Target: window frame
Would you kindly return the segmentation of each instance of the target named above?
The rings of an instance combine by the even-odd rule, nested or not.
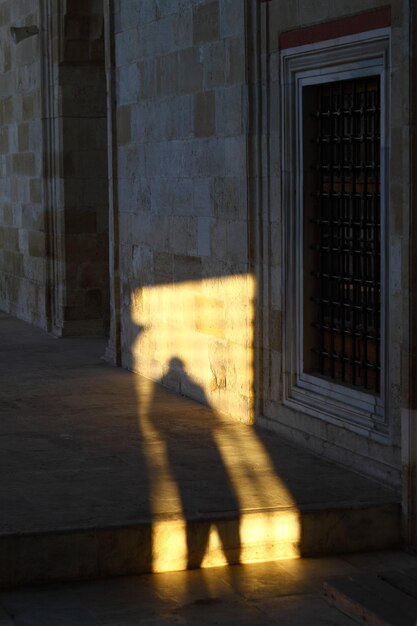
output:
[[[386,441],[389,434],[387,389],[388,363],[389,331],[387,251],[388,234],[387,230],[388,162],[387,154],[389,141],[388,127],[390,28],[381,29],[281,50],[282,160],[282,239],[283,319],[283,403],[325,421],[338,424],[376,439]],[[380,393],[377,394],[304,372],[303,363],[303,241],[303,115],[302,100],[304,86],[365,77],[379,75],[381,88],[381,138],[380,142],[381,158],[380,170],[381,192],[381,292]]]

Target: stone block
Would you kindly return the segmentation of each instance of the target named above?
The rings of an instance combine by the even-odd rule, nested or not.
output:
[[[140,21],[141,17],[141,5],[144,4],[148,5],[153,3],[145,2],[147,3],[139,2],[132,0],[127,0],[124,2],[120,2],[120,23],[119,30],[124,31],[130,28],[139,26]]]
[[[220,37],[225,38],[233,36],[239,36],[244,37],[244,31],[245,9],[241,1],[242,0],[220,0]]]
[[[242,125],[243,114],[242,87],[239,85],[216,90],[216,129],[217,135],[223,135],[228,136],[241,134],[243,130],[243,123]]]
[[[39,257],[30,257],[26,255],[24,257],[24,276],[29,280],[37,283],[41,285],[44,285],[46,281],[46,274],[47,262],[45,258]]]
[[[186,179],[182,178],[170,184],[171,185],[172,205],[172,210],[174,215],[185,216],[193,216],[193,182],[191,178]]]
[[[14,104],[15,98],[11,97],[2,97],[1,118],[1,122],[4,124],[8,124],[12,123],[14,115]]]
[[[89,60],[90,52],[90,44],[88,40],[76,39],[65,41],[64,56],[65,62],[70,63],[84,63]]]
[[[29,231],[45,231],[45,217],[41,208],[30,205],[24,204],[21,210],[21,218],[20,241],[23,246],[21,244],[21,251],[28,252],[28,235]]]
[[[0,51],[0,70],[5,73],[10,71],[12,69],[11,62],[11,50],[10,46],[6,43]]]
[[[202,46],[201,51],[201,56],[204,68],[204,80],[203,78],[204,89],[210,89],[214,87],[220,86],[225,83],[225,72],[227,68],[226,59],[226,52],[225,41],[221,40],[213,43]]]
[[[216,102],[215,93],[212,91],[204,91],[196,94],[194,98],[194,135],[197,137],[203,137],[212,135],[215,133],[216,125]]]
[[[171,284],[173,280],[173,255],[169,253],[154,253],[153,257],[154,269],[154,276],[155,284]]]
[[[173,278],[174,282],[200,281],[202,277],[202,265],[201,258],[197,256],[173,255]]]
[[[225,150],[225,140],[213,137],[209,138],[202,138],[195,143],[191,150],[187,151],[183,162],[188,165],[193,176],[202,177],[218,177],[227,170],[228,165],[226,161]]]
[[[170,230],[170,246],[173,253],[189,255],[187,254],[195,254],[197,247],[197,219],[190,217],[179,217],[175,216],[170,218],[171,227]]]
[[[0,227],[0,230],[2,234],[3,246],[5,250],[19,251],[19,229],[11,227]]]
[[[211,216],[213,213],[213,179],[209,178],[193,178],[193,185],[194,189],[193,196],[193,214],[196,216]]]
[[[176,52],[156,58],[156,77],[157,95],[162,96],[175,93],[178,91],[179,74],[178,70],[179,58]]]
[[[219,37],[219,2],[217,0],[197,5],[194,9],[193,16],[193,41],[195,45],[217,40]]]
[[[76,151],[93,150],[106,150],[107,146],[107,121],[105,118],[85,117],[64,117],[62,121],[62,130],[65,146],[68,151],[72,150]],[[96,163],[93,170],[96,171]]]
[[[85,234],[68,234],[65,239],[66,247],[66,251],[68,258],[77,259],[80,263],[82,259],[84,262],[91,261],[106,260],[107,254],[107,243],[106,239],[103,235]]]
[[[227,239],[227,223],[222,220],[216,220],[211,225],[211,245],[212,255],[217,259],[224,261],[228,258]]]
[[[227,84],[245,84],[246,80],[246,69],[245,60],[246,58],[244,46],[245,48],[244,39],[235,37],[225,40],[225,80]]]
[[[246,136],[239,136],[237,137],[229,137],[225,139],[225,162],[228,166],[225,170],[226,175],[233,177],[245,177],[247,173],[246,148]]]
[[[188,48],[178,52],[178,88],[180,93],[194,93],[201,91],[203,83],[203,67],[197,48]]]
[[[104,38],[90,41],[90,50],[89,57],[90,61],[95,62],[103,62],[105,57],[105,51]]]
[[[9,204],[3,204],[3,224],[7,226],[15,225],[14,212],[11,205]]]
[[[66,208],[65,213],[65,232],[68,234],[80,234],[95,233],[97,230],[97,221],[96,210],[89,208],[82,209],[74,208]]]
[[[137,28],[130,27],[129,29],[115,35],[115,61],[116,67],[130,64],[138,60],[139,56],[139,41],[140,39]]]
[[[219,177],[214,179],[213,190],[213,202],[214,212],[218,217],[225,218],[232,220],[243,220],[247,218],[247,196],[246,179],[243,177],[234,177],[228,176],[226,177]]]
[[[134,63],[129,65],[118,68],[116,73],[117,91],[120,105],[130,104],[138,101],[140,90],[140,77],[138,64]]]
[[[91,40],[103,38],[103,15],[97,14],[79,14],[72,12],[66,14],[64,19],[65,21],[64,28],[66,40]]]
[[[34,178],[29,181],[30,197],[30,202],[36,204],[41,203],[42,199],[42,180],[38,178]]]
[[[138,64],[139,78],[139,91],[140,99],[144,99],[153,98],[156,94],[156,86],[157,82],[156,77],[156,61],[153,59],[149,59],[142,61]]]
[[[3,253],[3,260],[2,267],[4,272],[13,276],[18,277],[22,277],[24,274],[23,268],[24,266],[23,259],[23,255],[19,252],[4,250]]]
[[[15,0],[12,4],[12,13],[11,15],[12,19],[21,18],[21,16],[29,16],[33,10],[33,2],[30,0]]]
[[[132,267],[132,276],[136,283],[137,279],[141,285],[148,284],[153,284],[154,267],[153,266],[153,253],[151,248],[147,245],[132,245],[132,255],[131,259]]]
[[[198,332],[221,339],[225,338],[225,314],[226,316],[224,301],[199,295],[194,298],[195,316],[195,330]]]
[[[101,0],[68,0],[67,5],[67,12],[74,14],[88,14],[86,15],[94,14],[98,14],[102,13],[102,4]]]
[[[29,178],[24,176],[12,176],[10,183],[10,200],[18,205],[29,202]]]
[[[11,4],[10,0],[4,0],[0,5],[0,24],[8,24],[11,18]]]
[[[188,94],[181,96],[174,96],[166,102],[166,115],[163,124],[159,123],[161,128],[161,134],[162,138],[170,140],[175,139],[185,139],[193,136],[193,96]]]
[[[46,237],[44,232],[36,231],[30,231],[28,235],[28,241],[29,255],[35,257],[41,257],[45,256],[46,252]]]
[[[248,266],[248,223],[245,221],[232,221],[227,223],[227,261],[229,264],[230,271],[234,273],[246,273]]]
[[[106,273],[101,263],[97,262],[90,262],[83,263],[77,263],[76,274],[76,282],[81,289],[90,289],[100,287],[101,289],[105,289],[107,280]]]
[[[211,254],[211,225],[213,221],[213,218],[207,217],[198,217],[198,234],[197,251],[200,256],[205,257],[209,257]]]
[[[14,79],[17,84],[17,92],[22,93],[28,92],[40,89],[40,72],[38,67],[38,63],[37,61],[30,64],[17,67],[14,73]]]
[[[36,161],[34,152],[27,152],[23,153],[12,154],[12,167],[14,173],[27,176],[34,177],[36,173]]]
[[[85,297],[85,309],[84,314],[87,319],[91,319],[100,318],[103,314],[103,297],[102,290],[97,288],[86,290]]]
[[[138,172],[145,172],[145,165],[147,156],[145,151],[146,149],[144,145],[135,143],[121,145],[119,148],[118,155],[118,170],[123,177],[123,178],[132,180]]]
[[[123,106],[117,108],[117,142],[121,144],[125,143],[129,143],[131,140],[131,106]]]
[[[28,123],[21,123],[18,127],[18,148],[19,152],[26,152],[29,148],[29,127]]]
[[[38,53],[38,45],[36,37],[30,37],[20,42],[15,51],[14,58],[14,65],[27,65],[35,63],[37,61]]]
[[[280,353],[282,349],[282,312],[272,308],[270,318],[270,330],[271,344],[270,348]]]
[[[7,154],[9,150],[9,130],[7,126],[4,126],[0,127],[0,153],[3,154]]]
[[[171,176],[164,178],[155,178],[151,184],[151,199],[153,210],[156,213],[167,215],[190,216],[194,216],[193,205],[193,180],[190,178],[179,178]]]
[[[180,141],[158,142],[150,142],[143,147],[145,155],[145,170],[148,177],[162,176],[173,177],[180,177],[183,165],[183,154],[184,148],[187,142]],[[136,170],[137,171],[137,163]]]
[[[36,92],[32,92],[28,93],[22,94],[22,120],[29,120],[33,119],[37,110],[36,100],[38,96]]]
[[[64,84],[61,88],[61,103],[63,115],[75,117],[106,117],[105,88],[104,79],[102,83],[92,84]]]
[[[0,74],[0,93],[4,96],[12,96],[14,93],[14,86],[13,84],[15,80],[15,72],[10,71],[4,74]],[[17,73],[22,75],[22,69],[18,67]]]

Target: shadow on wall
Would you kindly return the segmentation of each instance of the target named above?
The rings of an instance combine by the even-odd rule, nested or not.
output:
[[[180,420],[172,420],[159,414],[154,395],[148,410],[147,425],[163,444],[165,467],[163,471],[163,480],[151,488],[160,497],[170,500],[175,509],[182,512],[184,525],[181,542],[186,553],[183,557],[187,569],[203,566],[205,557],[211,550],[221,548],[225,560],[229,563],[240,562],[240,545],[239,528],[235,520],[227,522],[216,519],[203,525],[192,523],[203,515],[216,512],[215,500],[226,503],[226,511],[238,511],[239,507],[235,492],[216,440],[216,433],[221,423],[216,412],[211,409],[204,413],[204,423],[199,425],[198,429],[202,437],[198,457],[190,460],[184,457],[184,448],[177,445],[178,429],[182,439],[187,439],[187,424],[184,422],[182,430]],[[203,390],[186,374],[182,360],[175,357],[170,360],[164,379],[158,382],[163,384],[166,378],[177,378],[180,394],[183,386],[195,397],[205,398]],[[193,427],[193,420],[200,418],[197,410],[193,416],[191,406],[188,418],[188,428]],[[216,493],[220,486],[221,493]],[[218,544],[213,546],[213,539]]]
[[[140,377],[136,378],[139,438],[142,446],[149,499],[149,513],[152,519],[148,571],[159,572],[258,561],[266,561],[285,556],[299,556],[300,536],[300,521],[298,511],[290,491],[278,476],[265,446],[254,428],[236,421],[213,408],[202,385],[191,375],[183,359],[174,353],[167,361],[162,374],[156,382]],[[158,333],[158,316],[162,314],[160,309],[150,328],[150,317],[142,325],[135,319],[132,352],[140,360],[142,345],[149,349],[149,334]],[[202,354],[192,354],[193,346],[184,341],[185,330],[181,328],[179,345],[185,349],[185,356],[191,364],[202,358]],[[175,396],[163,386],[173,389],[177,392],[199,400],[201,405],[183,398],[180,404]],[[168,334],[170,345],[174,345],[176,337]]]

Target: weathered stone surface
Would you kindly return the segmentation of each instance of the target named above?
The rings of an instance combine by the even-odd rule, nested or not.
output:
[[[196,6],[194,10],[193,21],[193,39],[195,45],[217,40],[219,37],[219,0],[204,2]]]
[[[9,316],[0,313],[0,366],[3,384],[0,426],[2,461],[0,536],[0,585],[10,585],[213,566],[222,564],[269,561],[307,554],[332,554],[343,544],[344,551],[387,546],[399,541],[399,506],[397,493],[356,473],[324,461],[266,431],[242,424],[212,408],[173,394],[160,384],[103,363],[104,340],[67,337],[64,342]],[[218,337],[210,337],[210,361],[218,395],[242,384],[239,371],[234,371],[235,348]],[[198,380],[187,372],[180,358],[171,358],[159,381],[208,403]],[[330,560],[309,562],[306,573],[313,578],[352,572],[355,566]],[[150,306],[159,325],[164,311],[155,309],[145,288],[130,299],[138,315]],[[281,561],[288,592],[295,577],[303,578],[301,559],[296,562]],[[176,310],[187,318],[188,307],[198,295],[189,287]],[[130,345],[149,337],[149,328],[139,324],[131,330]],[[251,582],[242,589],[243,596],[255,598],[262,591]],[[213,315],[228,329],[230,306]],[[76,313],[77,303],[83,299],[83,290],[73,296],[69,314]],[[271,599],[283,591],[271,583],[265,588]],[[195,336],[193,350],[204,346]],[[25,285],[25,296],[38,297]],[[169,345],[172,334],[160,338]],[[92,291],[92,304],[99,293]],[[202,309],[211,303],[200,301]],[[166,295],[161,291],[160,306]]]
[[[213,135],[216,129],[216,108],[215,95],[213,91],[204,91],[196,94],[194,102],[194,133],[196,137],[203,137]]]
[[[389,300],[390,442],[385,443],[321,418],[283,405],[283,356],[282,317],[287,289],[282,272],[285,212],[281,176],[294,165],[282,162],[282,128],[279,36],[283,32],[375,9],[379,0],[311,1],[271,0],[267,3],[244,3],[240,0],[114,0],[115,38],[114,90],[108,119],[105,75],[103,3],[98,0],[63,2],[62,27],[50,43],[36,3],[31,0],[0,1],[0,305],[12,312],[46,326],[45,303],[60,316],[53,331],[62,332],[64,310],[74,322],[90,319],[102,306],[102,319],[108,314],[108,145],[112,147],[112,220],[110,252],[116,266],[112,268],[113,328],[119,313],[118,282],[120,277],[122,361],[153,379],[165,376],[171,358],[182,359],[199,381],[200,391],[223,410],[250,421],[254,394],[260,399],[259,412],[285,434],[341,461],[398,484],[401,470],[401,411],[407,410],[410,377],[409,312],[414,299],[410,275],[412,259],[410,192],[410,141],[415,115],[409,108],[410,85],[409,2],[392,1],[391,58],[387,81],[390,126],[384,138],[389,164],[386,210],[389,222],[386,250]],[[220,302],[226,314],[221,339],[225,345],[213,347],[199,298],[203,298],[208,318]],[[42,33],[14,45],[9,30],[12,24],[38,24]],[[217,358],[222,349],[232,355],[227,364]],[[107,122],[115,123],[114,137],[107,137]],[[142,307],[129,308],[140,293]],[[167,384],[178,384],[178,376],[166,376]],[[224,377],[220,368],[241,373]],[[54,59],[44,59],[46,50],[54,50]],[[46,275],[56,283],[46,290]],[[223,383],[213,389],[213,377]],[[137,339],[136,327],[146,328]],[[257,18],[250,12],[257,6]]]
[[[324,589],[325,595],[332,604],[345,614],[362,623],[371,623],[377,626],[414,626],[417,619],[417,601],[406,593],[402,593],[392,585],[386,583],[374,576],[362,574],[324,583]]]

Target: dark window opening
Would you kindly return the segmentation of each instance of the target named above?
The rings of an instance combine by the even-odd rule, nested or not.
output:
[[[380,209],[380,77],[368,77],[305,87],[303,91],[303,115],[304,239],[303,243],[304,265],[303,323],[304,341],[304,371],[340,382],[378,393],[380,388],[380,316],[381,273],[380,246],[381,234]]]

